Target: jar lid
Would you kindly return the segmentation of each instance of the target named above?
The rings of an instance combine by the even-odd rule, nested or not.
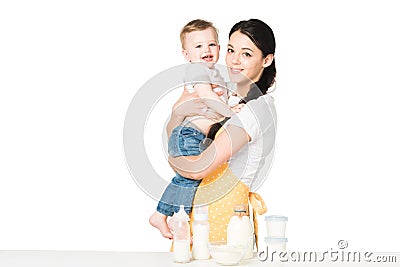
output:
[[[284,243],[288,242],[288,239],[284,237],[265,237],[265,239],[264,239],[266,243]]]
[[[288,217],[279,215],[268,215],[270,216],[265,216],[265,221],[288,221]]]

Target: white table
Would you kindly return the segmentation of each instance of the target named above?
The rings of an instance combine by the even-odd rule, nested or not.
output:
[[[197,266],[205,267],[220,266],[211,260],[194,260],[189,263],[184,264],[174,263],[172,253],[166,252],[106,252],[84,251],[0,251],[0,267],[131,267],[154,266],[166,267],[173,266],[188,267]],[[248,266],[257,266],[258,259],[255,257]]]
[[[220,266],[212,260],[194,260],[189,263],[184,264],[174,263],[171,253],[167,252],[106,252],[84,251],[0,251],[0,267],[134,267],[153,266],[168,267],[172,266],[189,267],[197,266],[200,267],[209,267]],[[320,263],[272,263],[260,261],[256,256],[252,259],[242,262],[239,266],[262,266],[266,267],[271,266],[279,267],[284,266],[340,266],[400,266],[400,253],[392,253],[389,255],[396,255],[397,259],[397,263],[384,264],[380,263],[340,263],[336,262]]]

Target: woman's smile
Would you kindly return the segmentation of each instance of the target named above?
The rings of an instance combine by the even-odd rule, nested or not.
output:
[[[233,74],[239,74],[244,70],[240,68],[235,68],[229,67],[230,72]]]

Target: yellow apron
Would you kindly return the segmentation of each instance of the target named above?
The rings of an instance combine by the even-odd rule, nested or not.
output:
[[[209,175],[203,179],[196,193],[193,205],[201,205],[208,204],[209,220],[210,226],[209,241],[226,241],[227,235],[227,227],[230,219],[233,213],[233,209],[236,204],[250,204],[253,209],[253,216],[255,240],[258,250],[258,223],[257,214],[261,215],[265,213],[267,209],[263,200],[257,193],[249,192],[249,188],[236,177],[228,167],[228,163],[223,164]],[[193,211],[190,216],[190,223],[192,226],[193,218]]]
[[[226,241],[227,237],[227,226],[232,215],[235,204],[248,204],[249,202],[253,210],[253,217],[255,241],[258,252],[258,223],[257,214],[260,215],[264,214],[267,210],[264,200],[256,193],[249,191],[249,187],[240,181],[231,171],[228,163],[224,163],[202,180],[198,188],[192,206],[208,204],[208,214],[210,226],[209,241]],[[192,224],[194,221],[193,211],[190,216],[191,235],[192,233]],[[173,251],[173,243],[170,250]],[[217,134],[217,135],[221,132],[221,128]]]

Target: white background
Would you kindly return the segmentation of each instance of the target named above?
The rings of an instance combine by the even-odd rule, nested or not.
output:
[[[400,221],[398,214],[400,172],[398,166],[400,146],[399,136],[400,88],[398,63],[400,59],[398,26],[400,22],[396,1],[200,1],[142,1],[139,5],[129,1],[1,1],[0,9],[0,249],[17,249],[155,251],[168,251],[170,243],[147,223],[157,203],[141,191],[130,176],[124,161],[122,137],[125,113],[136,91],[151,77],[165,69],[185,62],[180,52],[179,31],[184,24],[197,17],[213,21],[220,31],[222,57],[219,62],[223,65],[228,32],[232,25],[241,19],[260,18],[273,28],[277,40],[276,60],[279,85],[274,93],[278,115],[277,149],[274,163],[268,179],[258,191],[264,198],[269,208],[268,214],[288,215],[288,250],[330,250],[341,239],[348,240],[350,250],[399,251]],[[164,163],[165,173],[167,177],[170,171]],[[265,228],[261,223],[261,238]]]

